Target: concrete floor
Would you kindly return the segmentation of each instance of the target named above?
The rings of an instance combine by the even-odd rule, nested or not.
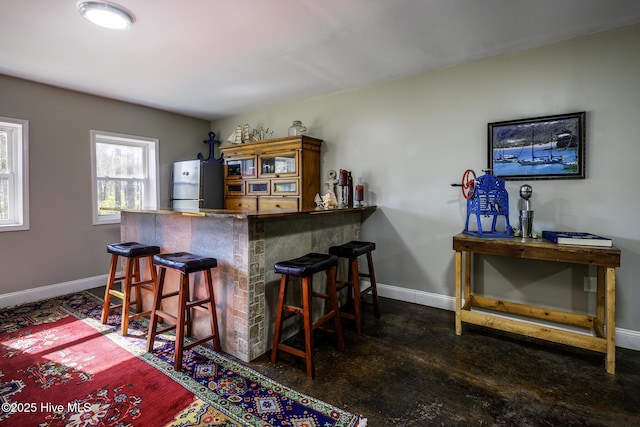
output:
[[[386,426],[477,425],[536,426],[640,426],[640,352],[617,348],[616,375],[607,374],[604,367],[604,354],[578,349],[469,325],[463,325],[463,335],[455,336],[453,312],[381,298],[382,317],[376,321],[371,306],[364,306],[363,336],[356,336],[352,321],[344,319],[346,350],[340,353],[335,349],[333,337],[320,331],[315,332],[316,377],[312,381],[304,375],[304,360],[280,352],[277,364],[271,365],[268,353],[253,361],[250,366],[263,374],[297,390],[366,417],[371,427]]]
[[[353,320],[343,319],[346,349],[343,353],[336,350],[334,336],[320,331],[315,332],[316,377],[312,380],[306,377],[303,359],[280,352],[278,363],[270,364],[270,353],[263,355],[247,365],[267,376],[296,390],[367,418],[369,427],[398,426],[640,426],[640,352],[618,348],[616,355],[616,375],[607,374],[604,367],[604,354],[579,349],[470,325],[463,325],[463,335],[455,336],[454,313],[429,307],[381,298],[382,317],[375,320],[372,306],[363,306],[363,336],[356,335]],[[299,334],[291,340],[294,344],[302,345]],[[96,295],[103,296],[104,288],[92,290]]]

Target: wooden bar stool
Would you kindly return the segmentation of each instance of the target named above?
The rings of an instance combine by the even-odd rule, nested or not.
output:
[[[339,312],[335,281],[338,257],[326,254],[310,253],[299,258],[275,263],[274,272],[281,274],[280,286],[271,360],[275,365],[279,350],[304,358],[306,363],[306,376],[313,378],[315,373],[313,352],[314,348],[313,339],[313,331],[333,318],[334,330],[322,328],[337,335],[338,350],[344,350],[344,343]],[[303,315],[304,323],[305,350],[303,351],[280,342],[283,320],[295,314]],[[290,276],[299,277],[302,288],[302,308],[285,304],[286,293]],[[312,323],[312,297],[322,298],[329,301],[329,311]],[[327,280],[327,294],[313,292],[312,283],[313,274],[326,270]]]
[[[136,318],[149,315],[151,311],[142,312],[142,290],[154,292],[156,277],[156,271],[153,265],[153,256],[161,251],[159,247],[145,245],[135,242],[107,244],[107,252],[112,254],[104,300],[101,319],[102,324],[106,324],[108,319],[110,309],[122,308],[121,334],[125,336],[128,332],[129,321]],[[150,279],[141,280],[140,259],[146,259],[149,270]],[[117,276],[117,265],[120,258],[127,261],[123,263],[124,275]],[[132,289],[135,289],[135,314],[130,314],[131,296]],[[111,296],[115,296],[123,302],[119,305],[110,306]],[[113,288],[115,283],[124,280],[119,291]]]
[[[354,319],[356,324],[356,331],[358,335],[362,335],[361,316],[361,299],[371,292],[373,300],[374,310],[376,318],[380,318],[380,312],[375,275],[372,257],[372,252],[376,247],[375,243],[360,241],[353,241],[337,246],[333,246],[329,248],[329,253],[349,260],[348,276],[346,280],[336,280],[338,291],[349,286],[348,298],[350,302],[353,298],[354,306],[354,314],[348,313],[341,311],[340,316],[347,318]],[[368,273],[360,272],[358,258],[366,254],[367,260]],[[360,289],[360,277],[370,278],[370,285],[364,289]]]
[[[211,269],[217,267],[217,260],[213,258],[203,257],[184,252],[155,255],[152,262],[160,268],[151,315],[147,344],[147,351],[152,352],[156,335],[175,328],[176,332],[174,358],[174,368],[177,372],[182,370],[183,351],[212,339],[214,349],[219,352],[221,349],[212,280]],[[197,309],[206,311],[210,317],[211,335],[186,344],[183,338],[192,336],[192,322],[191,309]],[[189,274],[202,271],[204,273],[207,298],[191,301],[190,297]],[[164,281],[167,267],[177,271],[181,274],[179,289],[173,292],[163,294]],[[161,300],[178,295],[178,311],[176,316],[161,309]],[[173,324],[157,330],[159,318],[172,320]]]

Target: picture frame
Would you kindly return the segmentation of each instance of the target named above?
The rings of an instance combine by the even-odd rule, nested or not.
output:
[[[492,170],[495,176],[508,180],[574,179],[585,179],[585,112],[564,114],[488,123],[488,168]]]

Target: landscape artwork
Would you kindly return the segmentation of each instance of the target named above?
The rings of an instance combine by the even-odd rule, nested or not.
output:
[[[506,180],[559,179],[585,179],[584,161],[585,153],[585,112],[574,113],[491,123],[488,124],[488,167],[493,170],[493,174]]]

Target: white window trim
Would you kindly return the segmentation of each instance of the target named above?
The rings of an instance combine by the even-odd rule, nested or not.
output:
[[[0,232],[17,231],[30,230],[29,217],[29,161],[28,156],[29,124],[28,120],[0,117],[0,126],[10,128],[13,132],[14,136],[12,141],[9,141],[15,151],[13,158],[14,164],[12,169],[16,178],[12,184],[13,189],[12,212],[8,221],[0,221]]]
[[[149,152],[147,158],[147,172],[151,188],[149,188],[149,196],[143,209],[157,209],[159,201],[159,140],[155,138],[151,138],[94,130],[90,130],[91,146],[92,198],[93,225],[99,225],[120,223],[120,214],[106,215],[101,215],[98,208],[96,158],[96,143],[98,142],[111,140],[115,143],[138,145],[145,144]]]

